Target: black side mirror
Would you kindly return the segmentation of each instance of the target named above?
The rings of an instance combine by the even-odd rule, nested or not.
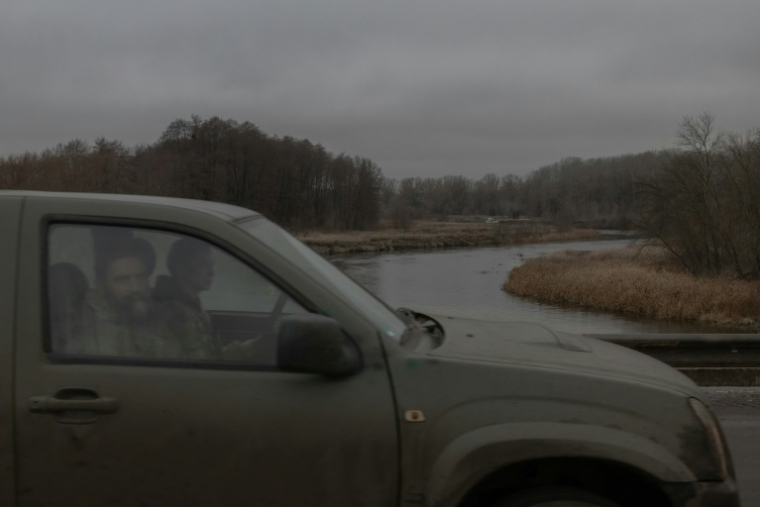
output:
[[[362,369],[362,359],[358,348],[342,330],[340,324],[332,318],[314,314],[300,314],[283,317],[279,323],[277,354],[278,367],[282,370],[287,371],[318,374],[335,377],[352,375]]]

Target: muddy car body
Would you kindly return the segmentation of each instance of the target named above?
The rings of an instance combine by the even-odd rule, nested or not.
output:
[[[0,502],[9,505],[187,505],[540,506],[554,500],[576,501],[579,506],[729,507],[738,505],[732,467],[722,433],[696,386],[682,375],[651,358],[605,342],[558,333],[534,324],[488,322],[391,310],[265,218],[246,209],[210,202],[151,197],[4,191],[0,195],[0,358],[3,362],[0,401]],[[92,266],[101,250],[120,240],[142,238],[154,251],[149,284],[170,274],[164,267],[173,244],[186,236],[210,246],[215,253],[215,282],[199,299],[213,325],[218,355],[99,353],[77,347],[81,308],[102,283]],[[83,282],[76,291],[51,279],[52,269],[71,265]]]

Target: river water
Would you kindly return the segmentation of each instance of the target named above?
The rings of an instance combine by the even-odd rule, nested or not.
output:
[[[456,316],[495,320],[510,320],[538,322],[557,330],[578,333],[725,333],[731,330],[692,323],[660,321],[629,314],[599,312],[572,305],[559,306],[543,304],[508,294],[500,289],[510,270],[530,258],[568,249],[585,251],[623,247],[631,242],[626,239],[609,240],[424,251],[333,257],[331,262],[393,307],[409,307],[419,310]]]

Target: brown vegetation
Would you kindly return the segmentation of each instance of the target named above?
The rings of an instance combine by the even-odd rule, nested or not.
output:
[[[342,233],[332,233],[312,231],[301,232],[296,234],[299,239],[309,245],[316,251],[324,255],[367,252],[375,252],[453,247],[466,247],[588,240],[600,237],[597,231],[582,229],[559,230],[553,225],[529,222],[501,223],[455,223],[439,221],[414,221],[406,229],[392,228],[390,221],[382,221],[379,229],[371,231],[350,231]]]
[[[512,270],[503,288],[510,293],[552,303],[573,303],[603,310],[621,311],[665,319],[699,321],[724,325],[745,325],[757,327],[760,316],[760,283],[717,277],[696,277],[676,261],[665,248],[653,246],[640,247],[632,246],[627,248],[584,252],[566,251],[527,261],[521,266]]]

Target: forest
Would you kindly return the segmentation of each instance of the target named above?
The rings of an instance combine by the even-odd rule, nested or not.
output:
[[[370,159],[328,152],[322,145],[295,138],[270,136],[251,123],[195,116],[171,122],[154,144],[127,148],[122,142],[98,138],[91,144],[77,139],[39,153],[28,153],[0,158],[0,189],[20,189],[149,194],[213,200],[251,208],[292,230],[317,229],[327,231],[374,229],[383,217],[404,230],[412,220],[474,215],[542,219],[567,228],[579,223],[599,227],[634,228],[663,244],[682,265],[695,274],[727,274],[744,279],[760,279],[760,129],[741,134],[715,131],[713,116],[704,112],[696,117],[685,116],[677,128],[677,145],[671,149],[587,160],[571,156],[522,176],[488,174],[476,180],[460,174],[426,178],[411,177],[396,180],[384,177],[381,168]]]
[[[645,180],[669,159],[669,152],[663,151],[594,159],[566,158],[547,166],[542,167],[523,177],[510,174],[500,177],[490,173],[475,181],[463,176],[446,176],[438,178],[406,178],[399,181],[383,180],[382,199],[384,213],[401,223],[407,217],[414,219],[458,215],[476,215],[539,218],[567,226],[580,222],[597,226],[625,228],[641,213],[643,202],[637,194],[637,184]]]
[[[267,135],[250,122],[239,123],[214,117],[208,119],[192,116],[190,120],[177,119],[169,124],[159,139],[152,145],[129,148],[120,142],[99,138],[92,145],[77,139],[39,153],[27,153],[0,159],[0,188],[138,194],[192,198],[224,202],[253,209],[290,228],[323,228],[333,230],[374,228],[379,218],[379,196],[382,179],[380,168],[369,159],[332,154],[320,145],[286,136],[281,138]]]
[[[373,229],[383,217],[402,223],[417,219],[437,219],[452,215],[478,215],[541,218],[567,224],[578,221],[624,224],[641,210],[636,198],[635,181],[662,164],[668,155],[664,152],[595,159],[567,158],[525,176],[488,174],[478,180],[461,175],[396,180],[384,177],[378,164],[364,157],[329,153],[323,146],[305,140],[267,135],[252,123],[194,116],[188,120],[180,119],[171,122],[154,144],[129,148],[119,141],[97,138],[92,144],[76,139],[44,151],[0,158],[0,188],[142,194],[207,199],[253,208],[289,228],[334,230]]]

